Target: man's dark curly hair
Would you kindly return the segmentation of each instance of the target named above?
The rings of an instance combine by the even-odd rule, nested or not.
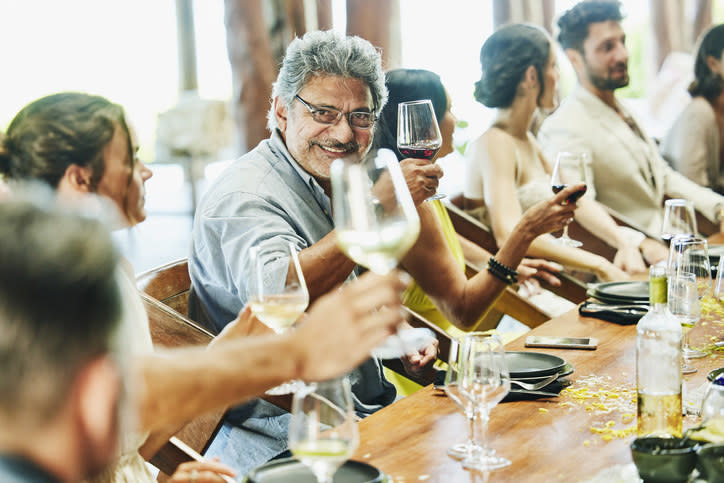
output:
[[[558,40],[563,49],[574,49],[582,53],[584,41],[588,35],[589,24],[608,21],[621,21],[623,17],[620,6],[619,0],[586,0],[580,2],[570,9],[565,12],[559,19],[557,23],[559,28]]]

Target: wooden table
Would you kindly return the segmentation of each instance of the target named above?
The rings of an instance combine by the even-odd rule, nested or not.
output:
[[[600,346],[594,351],[586,350],[534,349],[560,356],[575,366],[575,372],[568,378],[573,382],[568,392],[556,398],[501,403],[492,410],[488,433],[488,445],[512,461],[512,465],[489,474],[492,481],[582,481],[605,468],[631,462],[629,443],[634,437],[636,418],[626,411],[617,410],[604,414],[595,398],[579,400],[573,397],[587,395],[582,383],[599,379],[603,384],[593,384],[588,391],[607,395],[602,406],[610,407],[618,405],[614,396],[618,393],[635,415],[635,326],[623,326],[591,318],[580,317],[575,310],[547,322],[526,334],[582,336],[597,337]],[[487,475],[464,470],[459,462],[447,456],[447,448],[466,439],[468,430],[466,419],[456,405],[441,392],[429,386],[372,415],[360,422],[360,446],[353,459],[367,462],[379,468],[397,482],[427,481],[432,482],[447,482],[486,481]],[[685,378],[686,387],[698,388],[703,384],[709,370],[722,366],[721,355],[713,355],[703,359],[692,360],[699,371]],[[721,337],[722,328],[720,324],[710,322],[693,328],[690,337],[693,346],[710,344],[712,333]],[[506,346],[510,350],[525,350],[522,336]],[[696,425],[698,419],[690,416],[685,418],[684,427]],[[591,432],[591,427],[606,427],[607,421],[614,421],[600,433]]]

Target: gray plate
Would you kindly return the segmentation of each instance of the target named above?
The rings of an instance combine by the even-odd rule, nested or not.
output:
[[[564,367],[566,363],[562,358],[552,355],[544,353],[524,351],[508,351],[506,354],[506,360],[511,378],[532,377],[550,375],[559,371]]]
[[[636,301],[641,301],[648,302],[649,296],[649,281],[623,281],[621,282],[612,282],[596,284],[590,284],[588,292],[594,297],[602,300],[607,299],[615,302]]]
[[[284,482],[307,483],[316,483],[317,481],[311,470],[295,458],[284,458],[268,462],[252,470],[246,477],[244,481],[248,483],[280,483]],[[384,474],[371,465],[359,461],[347,460],[334,475],[333,483],[380,483],[386,481]]]
[[[559,379],[568,376],[574,372],[574,367],[571,363],[566,363],[559,371]],[[513,379],[524,382],[528,382],[535,383],[544,380],[547,376],[535,376],[531,377],[512,377]]]

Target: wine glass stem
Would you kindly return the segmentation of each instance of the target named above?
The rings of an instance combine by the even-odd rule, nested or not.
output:
[[[568,225],[566,224],[563,228],[562,239],[569,239],[568,230]]]
[[[487,436],[488,414],[482,410],[476,410],[471,426],[472,434],[470,449],[470,453],[471,459],[476,460],[481,459],[487,452]]]

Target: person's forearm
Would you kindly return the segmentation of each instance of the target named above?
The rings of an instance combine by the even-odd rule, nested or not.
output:
[[[344,254],[338,246],[337,241],[336,231],[332,231],[320,240],[299,253],[299,259],[310,297],[310,303],[344,282],[353,270],[356,264]]]
[[[267,337],[258,337],[241,341],[231,341],[217,345],[212,352],[201,347],[175,350],[167,353],[150,354],[139,358],[134,367],[134,373],[142,388],[135,396],[140,417],[141,428],[145,431],[167,430],[170,425],[179,424],[206,412],[240,403],[262,393],[269,388],[299,376],[301,372],[301,355],[290,336],[271,335]]]
[[[609,263],[606,259],[598,255],[576,248],[560,245],[549,236],[541,236],[534,240],[531,244],[527,254],[532,257],[543,258],[556,262],[570,269],[580,270],[585,272],[598,273],[605,264]]]
[[[457,233],[458,242],[459,241],[462,248],[464,257],[467,262],[481,270],[485,267],[492,254],[478,245]]]
[[[606,210],[593,200],[583,200],[578,204],[580,205],[576,212],[576,219],[581,226],[612,247],[619,250],[625,248],[629,243],[628,239],[626,238]]]

